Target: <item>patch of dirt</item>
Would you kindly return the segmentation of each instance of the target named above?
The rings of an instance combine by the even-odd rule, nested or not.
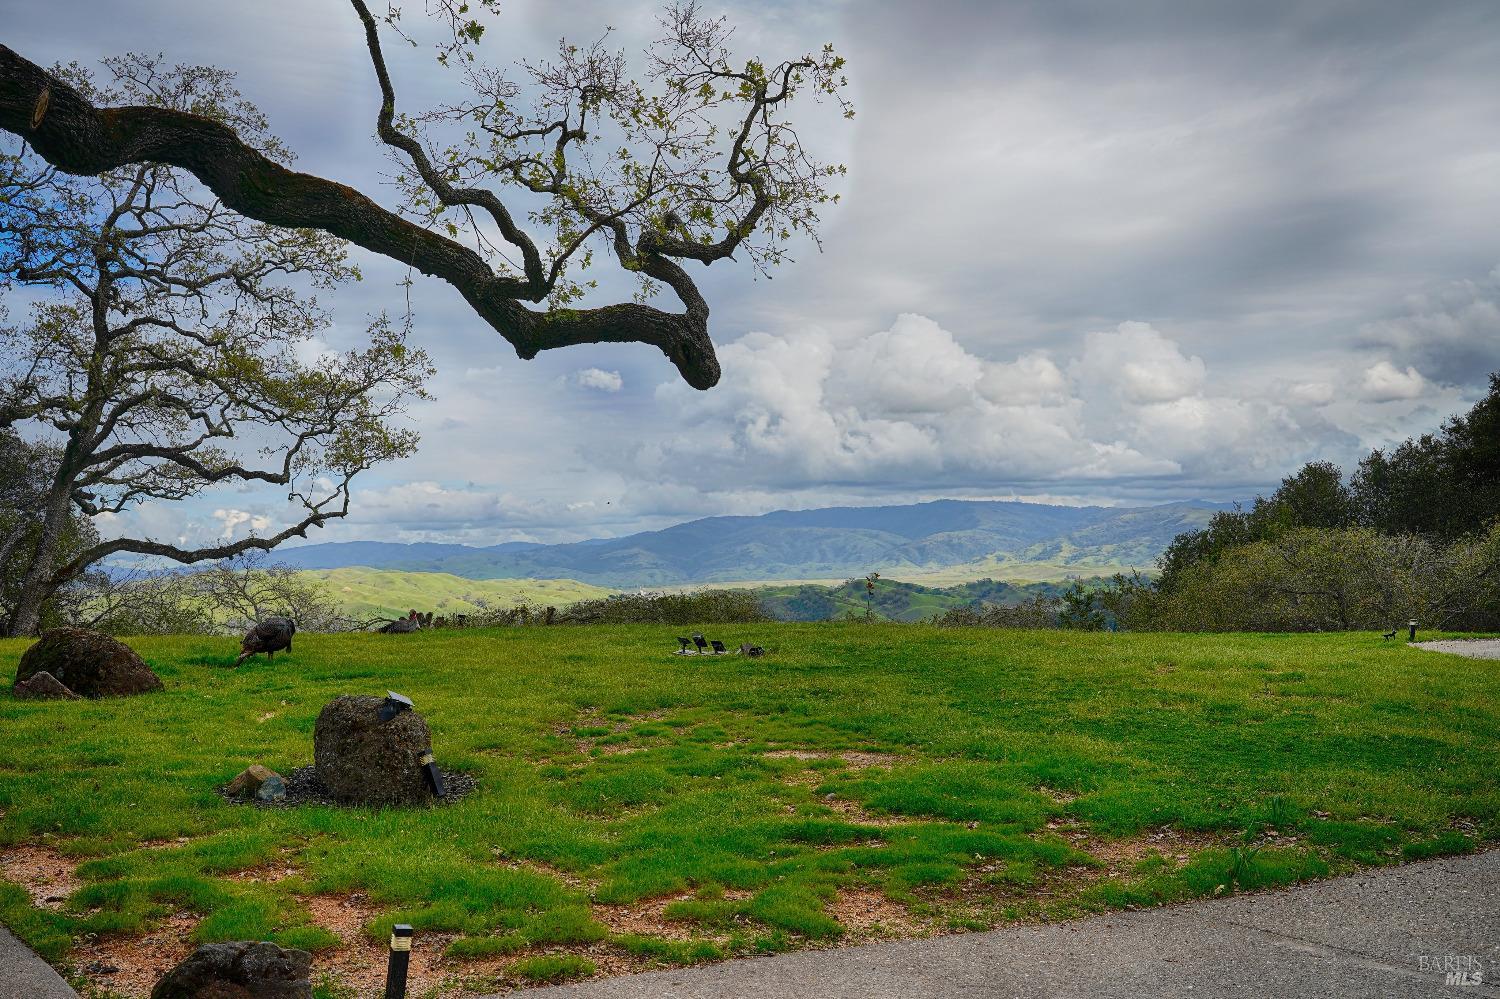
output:
[[[940,819],[876,814],[865,810],[862,805],[856,802],[831,795],[825,795],[818,798],[818,803],[830,809],[852,824],[875,827],[893,827],[920,824],[933,824],[942,823]]]
[[[500,865],[513,870],[523,870],[558,880],[573,889],[591,895],[600,886],[597,881],[586,879],[576,874],[540,861],[530,860],[503,860]]]
[[[669,717],[672,711],[668,709],[656,709],[628,716],[604,715],[594,708],[580,710],[574,722],[556,724],[553,728],[554,734],[565,739],[572,739],[578,752],[584,755],[590,755],[596,752],[601,755],[622,755],[644,751],[644,746],[615,742],[599,745],[598,741],[608,736],[574,736],[575,730],[582,728],[604,728],[609,730],[609,735],[619,735],[644,722],[659,721]]]
[[[160,978],[182,961],[196,948],[189,939],[199,920],[196,915],[180,912],[142,936],[82,937],[70,956],[75,968],[93,986],[110,994],[128,999],[147,999]]]
[[[386,941],[373,941],[364,931],[364,927],[384,911],[361,892],[345,896],[318,895],[300,899],[310,912],[313,922],[337,936],[342,944],[339,948],[314,955],[313,964],[314,981],[326,974],[341,984],[354,990],[359,999],[376,999],[383,996],[389,951]],[[426,932],[417,935],[412,949],[408,975],[408,995],[423,996],[431,989],[442,995],[445,988],[452,989],[447,970],[440,966],[444,950],[454,935]]]
[[[273,863],[229,874],[221,875],[225,880],[246,883],[273,884],[295,876],[301,873],[299,869],[283,862],[273,862]]]
[[[36,906],[56,910],[81,885],[75,875],[77,863],[49,847],[32,845],[0,848],[0,878],[17,884],[24,888]]]
[[[664,915],[665,909],[674,902],[692,900],[695,896],[691,893],[680,893],[674,895],[640,901],[632,904],[618,905],[594,904],[593,917],[616,933],[641,935],[683,940],[692,939],[711,939],[721,942],[723,938],[705,931],[694,923],[669,920]],[[749,898],[752,892],[729,889],[724,892],[724,899],[731,901],[739,901]]]
[[[1069,819],[1054,819],[1046,823],[1046,830],[1063,839],[1076,849],[1091,856],[1100,866],[1080,865],[1065,868],[1066,880],[1089,881],[1128,874],[1135,865],[1154,856],[1161,856],[1170,867],[1186,864],[1196,852],[1230,843],[1233,838],[1223,833],[1186,831],[1167,826],[1144,831],[1134,836],[1119,838],[1108,838],[1095,835]],[[1276,838],[1276,833],[1267,833],[1274,845],[1294,845],[1295,837]]]
[[[926,935],[931,929],[901,905],[889,899],[879,890],[868,888],[846,888],[839,891],[835,901],[827,906],[827,913],[842,925],[846,932],[846,940],[859,940],[883,938],[910,938]]]
[[[903,761],[903,757],[895,754],[874,752],[852,751],[825,751],[790,749],[769,751],[763,754],[766,758],[781,759],[793,759],[805,761],[814,761],[840,759],[851,769],[863,769],[873,767],[889,768]]]

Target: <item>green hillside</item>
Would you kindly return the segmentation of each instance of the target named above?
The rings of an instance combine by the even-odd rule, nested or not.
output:
[[[439,572],[413,572],[356,567],[327,570],[305,570],[298,575],[319,581],[347,615],[356,619],[401,616],[413,609],[445,616],[479,613],[487,609],[506,608],[521,604],[564,606],[579,601],[607,596],[611,590],[572,580],[495,579],[477,580]]]
[[[878,581],[872,598],[867,605],[864,579],[856,579],[833,585],[822,585],[809,583],[759,587],[757,591],[768,614],[785,621],[822,621],[865,616],[867,607],[872,617],[885,620],[908,622],[922,621],[951,609],[986,603],[1013,606],[1038,597],[1058,597],[1069,584],[1060,582],[1015,583],[985,579],[942,588],[883,578]]]

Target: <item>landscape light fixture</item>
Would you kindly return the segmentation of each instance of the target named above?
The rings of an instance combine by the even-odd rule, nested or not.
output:
[[[700,654],[708,652],[708,642],[702,634],[694,634],[692,637]]]
[[[1417,619],[1410,619],[1408,623],[1409,633],[1409,641],[1415,642],[1416,634],[1418,623]]]
[[[435,797],[441,798],[445,797],[446,790],[442,774],[435,761],[434,755],[430,751],[423,754],[420,759],[427,785]]]
[[[404,712],[413,710],[414,706],[410,699],[393,691],[388,691],[387,695],[378,715],[380,721],[387,722]]]
[[[385,999],[405,999],[408,969],[414,928],[408,924],[397,924],[393,926],[391,934]]]
[[[691,639],[679,636],[676,640],[679,642],[681,647],[677,654],[691,654],[690,647],[693,644]]]

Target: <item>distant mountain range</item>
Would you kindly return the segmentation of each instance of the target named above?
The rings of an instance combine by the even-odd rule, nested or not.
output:
[[[873,573],[941,585],[981,578],[1042,580],[1150,567],[1175,534],[1204,525],[1224,504],[1193,501],[1137,508],[1073,507],[1018,502],[946,500],[912,505],[783,511],[748,517],[714,517],[620,538],[551,545],[514,542],[488,547],[430,543],[346,542],[277,549],[271,560],[297,568],[333,569],[357,566],[413,572],[442,572],[472,579],[570,579],[617,589],[738,581],[843,579]]]

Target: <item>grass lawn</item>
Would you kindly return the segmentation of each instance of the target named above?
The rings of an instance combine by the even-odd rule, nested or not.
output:
[[[166,681],[166,692],[124,701],[32,703],[0,696],[0,852],[67,862],[65,900],[0,880],[0,919],[52,961],[83,970],[89,955],[123,953],[143,940],[190,934],[195,941],[265,938],[318,951],[326,996],[340,995],[340,979],[372,995],[382,940],[395,920],[417,926],[423,987],[478,990],[865,938],[975,928],[1259,888],[1369,865],[1466,850],[1500,837],[1500,664],[1417,651],[1370,635],[1203,636],[974,631],[853,623],[716,627],[709,636],[773,647],[766,659],[673,657],[675,628],[649,627],[538,628],[390,636],[297,636],[296,654],[231,670],[235,641],[193,637],[131,641]],[[254,761],[284,771],[310,762],[314,718],[330,697],[389,689],[409,694],[431,725],[440,762],[479,777],[479,791],[453,805],[422,810],[260,809],[224,803],[214,790]],[[26,643],[0,641],[0,676],[8,677]],[[128,993],[115,976],[83,978]],[[26,881],[14,860],[0,877]]]

